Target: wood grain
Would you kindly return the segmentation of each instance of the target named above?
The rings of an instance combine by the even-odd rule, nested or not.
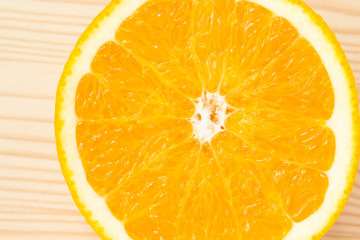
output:
[[[13,240],[64,240],[95,240],[99,238],[86,223],[73,202],[60,170],[56,154],[53,124],[54,107],[56,87],[65,62],[77,39],[89,23],[103,8],[110,0],[0,0],[0,72],[2,76],[0,80],[0,239]],[[360,90],[360,0],[304,0],[321,15],[335,32],[351,64],[357,83]],[[327,240],[343,239],[348,240],[360,239],[360,179],[359,173],[348,203],[337,222],[323,239]]]

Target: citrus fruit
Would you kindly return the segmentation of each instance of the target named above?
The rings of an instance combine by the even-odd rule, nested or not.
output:
[[[299,0],[242,0],[238,1],[194,0],[113,0],[89,26],[77,43],[66,65],[58,87],[56,102],[55,125],[58,154],[62,170],[75,202],[88,222],[103,239],[277,239],[318,239],[331,227],[345,205],[355,178],[359,155],[359,112],[354,78],[345,56],[334,35],[321,18]]]

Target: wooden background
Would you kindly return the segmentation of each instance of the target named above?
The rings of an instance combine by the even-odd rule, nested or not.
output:
[[[53,125],[54,108],[56,87],[65,62],[77,39],[91,21],[110,0],[0,0],[0,239],[9,240],[96,240],[100,239],[86,223],[73,202],[60,170],[56,153]],[[356,78],[358,89],[360,89],[360,0],[304,0],[324,18],[337,35],[349,59]],[[341,239],[360,239],[360,177],[358,176],[354,189],[342,215],[324,239],[328,240]]]

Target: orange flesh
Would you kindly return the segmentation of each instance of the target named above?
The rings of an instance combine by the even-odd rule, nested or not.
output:
[[[83,76],[78,85],[75,108],[79,120],[76,131],[78,148],[89,183],[98,194],[105,197],[108,206],[115,217],[124,223],[128,235],[134,239],[282,239],[291,229],[294,223],[304,220],[316,211],[322,204],[328,185],[326,171],[332,167],[335,151],[335,138],[331,129],[326,126],[326,121],[331,117],[334,103],[334,94],[329,77],[318,54],[287,20],[275,15],[265,8],[246,1],[224,1],[156,0],[145,4],[122,23],[116,34],[116,42],[107,42],[100,48],[91,65],[91,72]],[[195,113],[194,99],[200,97],[204,90],[211,92],[219,92],[234,110],[225,121],[225,129],[212,137],[211,141],[201,143],[193,134],[193,127],[189,120]]]

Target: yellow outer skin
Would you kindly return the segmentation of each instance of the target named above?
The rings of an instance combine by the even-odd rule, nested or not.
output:
[[[353,139],[354,145],[351,158],[350,167],[347,176],[347,185],[342,197],[338,203],[336,212],[327,222],[326,226],[319,232],[311,237],[314,239],[320,239],[332,226],[336,221],[345,206],[353,187],[358,167],[360,152],[360,123],[358,99],[355,81],[351,68],[338,40],[335,35],[322,18],[318,15],[308,6],[300,0],[284,0],[291,4],[300,7],[305,15],[309,16],[314,24],[320,27],[328,42],[332,45],[336,52],[338,60],[341,62],[341,65],[345,72],[348,86],[350,90],[350,102],[352,110],[353,130]],[[91,219],[92,214],[91,209],[87,209],[85,205],[80,200],[74,183],[72,179],[73,172],[69,167],[65,156],[64,141],[61,137],[61,132],[63,128],[65,120],[60,117],[62,109],[61,107],[65,96],[64,86],[67,84],[67,78],[71,73],[72,66],[81,52],[80,48],[87,39],[91,38],[92,32],[100,26],[104,18],[111,14],[114,7],[123,0],[112,0],[110,4],[106,6],[102,12],[93,20],[78,40],[66,63],[58,85],[56,96],[55,115],[54,122],[55,126],[56,148],[57,146],[58,157],[62,171],[75,203],[88,223],[99,236],[105,240],[111,240],[110,236],[106,235],[103,228],[99,226],[98,221]]]

